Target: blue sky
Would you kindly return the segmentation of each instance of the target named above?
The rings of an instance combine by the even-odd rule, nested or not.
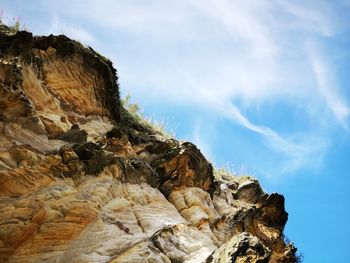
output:
[[[349,243],[350,228],[347,220],[350,216],[350,178],[350,1],[331,1],[311,0],[307,1],[257,0],[246,1],[212,0],[170,1],[166,0],[90,1],[74,0],[46,1],[0,1],[4,21],[19,16],[22,23],[36,34],[66,34],[92,47],[112,60],[119,73],[121,91],[123,95],[130,93],[134,101],[139,103],[147,115],[167,123],[167,128],[175,132],[178,139],[193,140],[216,166],[227,166],[240,173],[248,172],[259,179],[266,191],[283,193],[286,198],[286,207],[290,215],[286,230],[287,235],[305,256],[305,262],[350,262]]]

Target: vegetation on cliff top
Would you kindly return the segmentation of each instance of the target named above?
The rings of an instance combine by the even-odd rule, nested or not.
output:
[[[17,33],[18,31],[22,30],[26,30],[26,28],[22,25],[21,25],[19,17],[15,18],[12,19],[12,24],[7,24],[3,21],[4,19],[4,13],[1,9],[0,14],[0,33],[8,35],[13,35]]]
[[[175,134],[171,132],[169,133],[166,129],[166,123],[163,121],[159,121],[154,118],[146,117],[143,111],[137,103],[131,101],[131,97],[128,93],[122,100],[121,98],[122,114],[122,118],[125,122],[134,123],[138,123],[142,125],[153,133],[161,135],[168,138],[174,138]]]

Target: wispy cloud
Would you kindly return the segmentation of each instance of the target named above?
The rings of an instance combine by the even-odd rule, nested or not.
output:
[[[215,103],[211,106],[221,113],[221,115],[241,125],[247,129],[256,133],[262,137],[269,149],[280,155],[280,163],[276,163],[273,172],[269,171],[265,175],[274,176],[283,175],[287,173],[291,173],[311,164],[315,165],[319,163],[317,160],[321,161],[329,145],[328,139],[310,134],[296,134],[286,137],[279,134],[267,126],[255,124],[242,114],[240,110],[231,102],[225,99],[210,99],[207,103]],[[203,97],[214,98],[208,94],[203,94]],[[205,145],[205,148],[210,148],[210,145]]]
[[[334,14],[332,14],[332,5],[330,5],[325,1],[311,1],[307,3],[304,1],[278,1],[285,11],[291,15],[291,25],[289,26],[295,27],[304,32],[311,31],[318,33],[324,36],[329,37],[333,36],[336,30],[336,23],[334,18]]]
[[[202,153],[206,158],[212,162],[215,162],[215,157],[213,154],[211,146],[212,142],[209,137],[208,134],[208,129],[205,129],[199,120],[197,120],[194,125],[193,130],[192,139],[194,144],[199,148]],[[205,131],[207,132],[202,132]]]
[[[263,3],[260,1],[238,1],[218,0],[220,1],[211,0],[203,5],[202,2],[192,1],[191,3],[209,17],[216,21],[234,38],[243,41],[253,53],[252,54],[258,58],[268,58],[273,55],[278,51],[278,47],[273,39],[269,28],[261,15],[263,13],[268,9],[269,5],[267,2]]]
[[[132,1],[105,1],[102,6],[99,1],[71,1],[63,0],[58,3],[45,3],[59,17],[70,17],[98,27],[109,32],[108,46],[115,42],[121,51],[115,57],[119,64],[120,80],[123,87],[132,91],[180,104],[194,104],[207,109],[234,122],[259,136],[265,144],[266,150],[281,154],[284,158],[281,162],[281,170],[296,170],[313,163],[317,156],[323,156],[329,145],[330,116],[347,128],[347,122],[350,112],[346,98],[341,97],[341,86],[337,86],[332,77],[332,72],[323,58],[327,49],[314,53],[304,47],[311,41],[316,43],[337,37],[341,14],[329,2],[312,0],[311,2],[298,1],[288,2],[279,0],[263,1],[259,0],[245,1],[214,0],[162,1]],[[266,121],[258,124],[243,114],[244,110],[259,107],[264,115],[264,106],[272,101],[281,101],[293,107],[302,109],[304,118],[312,125],[312,132],[307,128],[299,125],[297,130],[281,132],[277,127]],[[94,41],[94,37],[85,30],[64,24],[57,18],[50,30],[62,31],[87,43]],[[210,154],[211,145],[198,135],[198,125],[194,125],[194,138]],[[334,114],[318,119],[314,111],[326,108]],[[309,106],[310,97],[318,108]],[[122,44],[118,44],[123,36],[127,36]],[[69,4],[69,11],[61,7]]]
[[[323,97],[329,110],[333,113],[339,123],[347,130],[349,130],[347,123],[350,113],[350,109],[347,103],[344,99],[344,97],[340,95],[336,82],[333,80],[333,76],[332,72],[324,60],[318,55],[316,55],[314,51],[310,51],[310,61],[317,83],[317,87],[320,93]]]

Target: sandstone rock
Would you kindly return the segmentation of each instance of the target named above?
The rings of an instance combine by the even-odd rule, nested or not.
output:
[[[197,186],[207,191],[211,190],[213,183],[213,170],[212,166],[204,157],[194,144],[186,142],[176,147],[169,150],[161,154],[151,161],[151,165],[161,177],[162,184],[161,185],[162,192],[167,196],[172,190],[182,186]]]
[[[92,174],[96,174],[100,172],[108,165],[116,163],[116,160],[112,154],[108,154],[104,152],[100,146],[91,142],[86,142],[88,143],[74,145],[73,148],[79,157],[80,160],[84,162],[85,166],[86,173]]]
[[[118,256],[110,261],[110,263],[123,263],[144,262],[165,263],[171,263],[170,259],[162,253],[151,243],[149,242],[145,244],[143,243],[137,244],[137,245],[129,249],[119,256]]]
[[[125,180],[125,182],[132,183],[146,183],[153,187],[157,187],[158,188],[160,184],[160,180],[159,176],[150,165],[146,162],[142,161],[138,159],[132,158],[133,159],[126,160],[124,164]]]
[[[158,232],[153,235],[152,240],[157,247],[166,255],[169,257],[172,262],[203,262],[212,252],[216,247],[213,243],[211,239],[207,236],[199,231],[182,224],[181,224],[170,227],[164,228]]]
[[[259,199],[264,193],[259,184],[257,180],[253,180],[249,179],[239,184],[239,185],[235,193],[235,198],[250,203],[256,203]]]
[[[69,131],[59,136],[58,138],[64,141],[72,142],[77,143],[83,143],[87,141],[87,137],[88,133],[84,130],[81,130],[77,124],[74,124]]]
[[[265,195],[256,179],[249,177],[239,177],[227,176],[214,178],[212,166],[194,144],[167,138],[127,116],[120,103],[116,71],[111,62],[94,51],[64,36],[33,37],[29,32],[20,32],[10,35],[0,33],[0,189],[0,262],[120,262],[295,262],[295,247],[283,241],[283,229],[288,217],[284,207],[284,197],[278,194]]]
[[[265,247],[259,239],[246,232],[243,232],[239,234],[232,237],[232,239],[218,249],[207,259],[206,263],[230,263],[241,262],[260,263],[269,262],[270,253],[269,249]]]

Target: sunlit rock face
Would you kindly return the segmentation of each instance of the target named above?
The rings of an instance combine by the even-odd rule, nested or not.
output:
[[[282,232],[288,216],[284,208],[284,197],[278,194],[267,195],[261,188],[258,181],[249,177],[214,176],[212,166],[195,145],[166,138],[141,124],[124,117],[120,103],[116,72],[111,62],[92,50],[63,36],[34,37],[25,31],[12,36],[0,35],[0,262],[210,262],[295,262],[295,248],[282,240]]]

